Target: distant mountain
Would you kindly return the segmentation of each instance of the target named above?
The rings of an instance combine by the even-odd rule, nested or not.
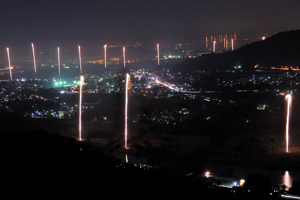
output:
[[[177,65],[176,65],[175,69],[180,70],[203,70],[226,69],[233,69],[234,65],[235,66],[241,65],[243,70],[253,70],[256,64],[267,67],[290,66],[300,66],[300,30],[291,30],[293,31],[281,32],[266,39],[262,41],[253,42],[233,51],[229,51],[224,53],[215,53],[203,55],[197,58],[193,59],[189,59]]]

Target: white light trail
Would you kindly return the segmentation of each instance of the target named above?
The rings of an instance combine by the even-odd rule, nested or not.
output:
[[[287,111],[286,118],[286,153],[290,152],[289,151],[289,122],[290,114],[291,104],[292,96],[289,94],[285,96],[285,100],[287,101],[287,109],[286,113]]]
[[[160,58],[159,53],[160,55],[159,43],[157,43],[157,49],[158,63],[158,67],[160,64]]]
[[[215,52],[215,49],[216,41],[213,41],[213,52]]]
[[[104,64],[106,69],[107,63],[107,59],[106,55],[107,51],[107,44],[105,44],[104,47]]]
[[[231,40],[232,52],[234,49],[234,40],[232,38]]]
[[[79,58],[80,70],[80,74],[82,74],[82,70],[81,57],[81,49],[79,44],[78,46]]]
[[[125,45],[123,48],[123,57],[124,69],[126,64],[125,53]]]
[[[285,173],[283,177],[282,176],[282,180],[283,184],[288,188],[285,189],[290,189],[291,188],[293,184],[293,180],[289,173],[289,171],[285,171]]]
[[[127,117],[128,119],[128,94],[129,86],[130,76],[127,72],[126,77],[125,93],[125,134],[124,132],[125,138],[125,149],[129,149],[127,144],[128,130]]]
[[[60,75],[60,51],[59,47],[57,47],[58,59],[58,67],[59,77]]]
[[[228,40],[226,40],[226,48],[225,48],[227,51],[228,44]]]
[[[33,56],[34,66],[34,71],[36,75],[36,61],[35,56],[34,45],[35,44],[31,43]]]
[[[79,109],[79,141],[82,141],[82,122],[81,118],[82,112],[82,88],[84,80],[84,76],[82,74],[80,77],[80,93],[78,109]]]
[[[12,80],[12,77],[11,64],[9,50],[9,48],[7,48],[8,64],[9,66],[10,76],[10,80]]]

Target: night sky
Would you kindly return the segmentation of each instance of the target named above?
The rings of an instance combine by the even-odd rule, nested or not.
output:
[[[198,39],[205,36],[236,33],[240,36],[248,37],[267,33],[271,35],[283,31],[300,29],[300,0],[295,0],[1,0],[0,5],[0,44],[6,46],[33,43],[60,45],[66,43],[72,43],[77,44],[81,42],[96,43],[145,41],[180,40]]]

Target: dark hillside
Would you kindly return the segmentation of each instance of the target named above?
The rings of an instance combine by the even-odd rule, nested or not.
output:
[[[175,69],[180,71],[203,70],[229,69],[233,69],[233,66],[241,65],[244,70],[253,70],[256,64],[266,67],[294,66],[300,66],[300,30],[293,31],[281,32],[268,38],[263,41],[254,42],[244,46],[236,50],[223,53],[215,53],[203,55],[197,58],[187,60],[177,65]]]

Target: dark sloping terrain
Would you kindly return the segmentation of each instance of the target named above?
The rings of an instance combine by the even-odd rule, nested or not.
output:
[[[215,53],[203,55],[197,58],[193,59],[189,59],[177,65],[175,68],[180,71],[201,70],[233,69],[233,66],[241,65],[244,69],[249,70],[253,70],[256,64],[266,67],[293,66],[300,66],[300,30],[293,31],[281,32],[268,38],[264,40],[251,43],[233,51],[229,51],[224,53]]]

